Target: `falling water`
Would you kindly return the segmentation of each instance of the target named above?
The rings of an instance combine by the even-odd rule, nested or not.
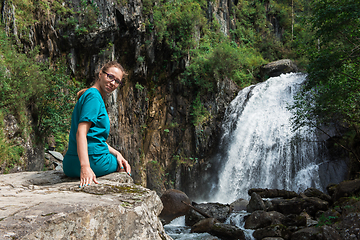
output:
[[[229,203],[239,198],[249,199],[247,192],[249,188],[271,188],[291,190],[298,192],[302,191],[309,187],[313,187],[324,191],[325,186],[332,182],[340,182],[344,177],[346,166],[345,161],[331,161],[323,142],[318,142],[318,134],[308,127],[294,133],[291,129],[290,119],[292,115],[287,109],[288,104],[293,103],[293,98],[305,80],[305,75],[291,73],[272,78],[260,84],[243,89],[228,107],[222,128],[224,132],[220,145],[222,153],[217,155],[220,171],[218,182],[213,188],[213,201]]]

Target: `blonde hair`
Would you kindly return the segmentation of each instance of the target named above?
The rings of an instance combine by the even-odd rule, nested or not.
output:
[[[86,90],[90,89],[88,88],[83,88],[85,89],[81,89],[81,90],[77,92],[77,100],[79,100],[79,99],[83,94]]]

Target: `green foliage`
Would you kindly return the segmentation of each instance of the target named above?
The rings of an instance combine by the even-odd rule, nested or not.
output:
[[[32,122],[32,127],[39,141],[44,142],[46,136],[54,135],[56,141],[62,150],[65,146],[67,141],[67,136],[70,124],[70,116],[75,103],[76,91],[74,90],[82,86],[80,83],[76,82],[69,77],[66,72],[65,62],[58,62],[56,65],[50,66],[46,63],[40,63],[35,60],[37,52],[36,50],[28,54],[19,53],[12,44],[11,39],[7,37],[1,27],[0,34],[0,54],[3,58],[0,58],[0,106],[3,111],[14,115],[24,130],[28,121],[27,112],[31,112]]]
[[[307,34],[304,35],[304,29],[300,23],[302,15],[307,13],[307,7],[310,3],[308,1],[300,0],[275,0],[261,1],[257,0],[253,1],[247,0],[239,0],[236,8],[233,8],[233,14],[236,19],[236,28],[232,30],[232,38],[242,45],[250,46],[258,50],[266,60],[272,61],[284,58],[295,58],[303,57],[304,53],[300,51],[296,51],[300,40],[307,36]],[[276,30],[277,34],[274,33]]]
[[[77,82],[68,75],[66,66],[64,61],[59,61],[55,67],[51,68],[44,64],[41,69],[46,76],[46,91],[33,102],[36,109],[33,114],[36,124],[35,129],[36,135],[42,138],[48,135],[54,135],[56,141],[63,149],[64,145],[63,143],[67,136],[70,126],[71,114],[75,105],[76,99],[76,90],[83,87],[81,83]]]
[[[137,82],[135,86],[136,89],[141,92],[142,91],[146,88],[145,87],[139,83]]]
[[[316,227],[320,227],[326,225],[331,225],[339,218],[336,216],[327,216],[327,217],[323,214],[322,214],[319,219],[318,224],[317,223]]]
[[[265,62],[258,52],[252,48],[242,47],[238,47],[235,42],[225,41],[218,44],[212,44],[205,40],[201,42],[198,50],[193,51],[193,59],[189,66],[185,71],[183,75],[183,82],[193,84],[204,89],[210,90],[214,87],[215,79],[223,79],[228,78],[233,80],[241,87],[247,87],[254,79],[254,72],[257,67],[265,63]]]
[[[10,39],[6,35],[2,27],[0,30],[0,55],[2,56],[0,59],[0,107],[5,108],[13,112],[17,112],[17,117],[30,101],[30,99],[43,94],[46,87],[46,79],[43,73],[40,69],[40,66],[34,59],[36,51],[29,53],[29,57],[24,54],[18,53],[12,44]]]
[[[9,142],[6,138],[4,132],[4,117],[2,111],[0,111],[0,171],[4,173],[8,173],[10,169],[11,169],[17,165],[19,165],[23,164],[21,157],[23,155],[24,151],[23,147],[22,147],[14,140]]]
[[[201,2],[189,0],[176,0],[174,1],[161,1],[153,7],[153,15],[157,38],[160,41],[164,41],[173,51],[173,60],[177,60],[186,54],[196,46],[195,35],[199,29],[205,25],[206,21],[203,10],[201,8],[205,2]]]
[[[308,72],[308,78],[307,85],[303,92],[297,97],[297,100],[292,109],[295,113],[294,123],[295,127],[300,127],[304,125],[316,125],[329,123],[333,122],[344,123],[348,126],[352,126],[356,128],[360,123],[360,113],[359,109],[360,99],[360,47],[360,34],[359,30],[360,26],[360,2],[355,0],[346,1],[344,0],[322,0],[314,2],[312,16],[308,21],[311,25],[315,33],[309,45],[308,52],[310,59],[310,63],[307,68]]]
[[[209,111],[205,108],[200,99],[200,94],[198,94],[192,105],[192,112],[191,114],[193,118],[192,122],[194,126],[202,125],[202,124],[210,119],[211,115]]]
[[[50,1],[44,0],[11,0],[15,7],[15,15],[17,27],[19,32],[22,33],[22,38],[29,35],[29,26],[36,22],[49,20],[51,16],[57,15],[59,19],[58,24],[59,28],[64,28],[73,31],[78,35],[86,34],[98,28],[97,18],[99,14],[99,9],[95,2],[96,1],[86,1],[84,0],[80,1],[80,8],[76,11],[69,5],[72,3],[65,3],[59,0]]]
[[[173,160],[175,161],[177,166],[182,165],[184,165],[188,167],[192,167],[194,164],[198,162],[198,158],[188,157],[186,157],[181,154],[175,154],[177,155],[173,155]]]

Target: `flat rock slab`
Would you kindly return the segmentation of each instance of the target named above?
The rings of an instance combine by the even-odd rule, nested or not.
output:
[[[98,178],[99,184],[94,184],[79,189],[79,180],[66,177],[62,171],[47,171],[45,172],[28,172],[0,175],[0,239],[134,239],[171,239],[165,232],[158,217],[163,207],[161,200],[155,192],[133,183],[132,179],[126,173],[115,173]]]

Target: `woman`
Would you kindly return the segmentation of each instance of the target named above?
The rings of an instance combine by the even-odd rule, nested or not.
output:
[[[97,183],[96,176],[102,176],[117,171],[126,171],[131,177],[131,169],[129,164],[119,152],[107,144],[106,140],[109,134],[110,128],[110,123],[104,102],[106,95],[110,93],[123,84],[122,79],[125,73],[123,67],[118,63],[113,61],[104,65],[99,73],[98,78],[95,83],[91,88],[81,90],[78,94],[78,101],[75,106],[72,116],[71,127],[69,137],[69,147],[63,161],[63,169],[65,174],[70,177],[80,177],[80,187],[91,184],[92,182]]]

